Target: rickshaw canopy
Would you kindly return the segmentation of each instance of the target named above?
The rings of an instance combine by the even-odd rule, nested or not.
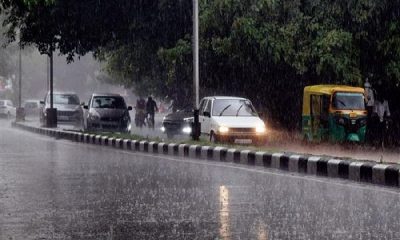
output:
[[[360,93],[364,94],[364,89],[360,87],[355,87],[343,85],[315,85],[311,86],[307,86],[304,88],[303,103],[303,109],[302,114],[305,115],[310,115],[310,96],[313,95],[328,95],[330,96],[337,92],[345,92]]]

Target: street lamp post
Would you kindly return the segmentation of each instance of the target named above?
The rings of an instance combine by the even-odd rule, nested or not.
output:
[[[198,4],[198,0],[193,0],[193,92],[194,98],[193,102],[194,110],[194,122],[192,128],[192,136],[193,140],[199,140],[201,126],[199,120],[199,26],[198,22],[199,16]]]
[[[50,82],[49,81],[49,86],[50,94],[49,92],[50,104],[50,108],[46,109],[46,126],[49,127],[53,128],[57,127],[57,109],[53,108],[53,48],[50,49],[49,57],[50,67],[49,65],[50,74],[49,78]]]
[[[16,111],[16,121],[23,121],[25,117],[24,110],[22,107],[22,52],[21,54],[22,50],[21,41],[19,43],[19,48],[18,67],[18,72],[19,77],[18,82],[18,107]]]

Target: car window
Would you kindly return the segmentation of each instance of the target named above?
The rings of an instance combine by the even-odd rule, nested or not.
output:
[[[210,100],[207,102],[207,106],[206,104],[205,107],[204,112],[207,112],[211,114],[211,108],[212,100]]]
[[[340,92],[336,92],[333,98],[333,108],[339,110],[363,110],[365,109],[364,96],[362,93],[354,93]]]
[[[212,115],[215,116],[258,116],[258,115],[250,101],[245,99],[216,99],[218,100],[214,100],[214,103]]]
[[[102,108],[121,109],[126,109],[126,105],[124,100],[122,97],[112,96],[97,96],[92,99],[91,106],[93,108]]]
[[[0,100],[2,101],[0,101],[0,106],[4,106],[5,105],[5,101]]]
[[[67,105],[65,104],[72,105],[79,105],[79,99],[77,95],[71,94],[53,94],[53,103],[56,104]],[[46,100],[48,102],[50,102],[50,97],[48,96]]]
[[[204,108],[205,104],[207,101],[208,100],[205,99],[201,100],[199,107],[199,115],[203,115],[204,111]]]

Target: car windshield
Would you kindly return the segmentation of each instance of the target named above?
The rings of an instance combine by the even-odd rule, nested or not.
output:
[[[241,99],[216,99],[218,100],[214,100],[214,104],[212,114],[214,116],[256,116],[258,115],[253,106],[249,100]]]
[[[97,96],[93,98],[92,103],[92,108],[102,108],[121,109],[126,109],[126,105],[124,100],[122,97],[110,96]]]
[[[79,99],[76,95],[72,94],[54,94],[53,97],[53,102],[54,104],[69,105],[79,105]],[[50,97],[48,97],[47,100],[48,104],[50,101]]]
[[[365,108],[364,97],[362,93],[351,93],[339,92],[334,95],[333,102],[333,108],[339,110],[365,110]]]

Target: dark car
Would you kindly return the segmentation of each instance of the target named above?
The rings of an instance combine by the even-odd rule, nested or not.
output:
[[[97,93],[92,95],[87,105],[83,107],[88,111],[85,112],[84,123],[85,130],[90,131],[104,131],[119,132],[130,133],[131,127],[131,120],[129,112],[133,108],[127,106],[123,97],[118,94],[112,94],[108,93],[100,94],[102,93]]]
[[[174,135],[178,135],[182,134],[187,135],[191,134],[192,129],[191,128],[191,124],[193,121],[193,111],[191,107],[185,107],[185,108],[169,114],[165,116],[162,122],[162,126],[161,129],[166,135],[167,133],[168,138],[172,138]]]

